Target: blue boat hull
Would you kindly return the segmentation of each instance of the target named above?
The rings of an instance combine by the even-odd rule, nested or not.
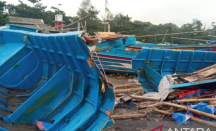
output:
[[[157,92],[160,81],[165,75],[174,74],[191,73],[193,72],[212,65],[216,63],[216,52],[200,51],[185,51],[187,50],[176,51],[168,49],[154,49],[144,48],[137,57],[133,59],[132,64],[133,69],[136,69],[138,74],[138,80],[145,91],[146,92]],[[198,84],[210,83],[216,81],[215,79],[211,80],[208,80],[199,82],[195,82],[183,84],[173,85],[169,87],[171,88],[177,88],[195,85]]]
[[[45,130],[53,131],[56,130],[102,130],[103,128],[109,120],[107,113],[113,110],[115,97],[111,85],[104,80],[102,74],[91,59],[89,51],[85,44],[79,36],[83,32],[75,32],[55,34],[48,34],[30,33],[23,31],[14,31],[9,29],[0,30],[0,83],[0,116],[3,122],[10,124],[33,123],[37,125],[37,122],[48,123],[48,125]],[[16,101],[8,101],[8,97],[12,99]],[[3,130],[4,125],[0,125]],[[106,92],[102,91],[104,87]]]
[[[93,52],[93,57],[97,65],[100,69],[104,68],[105,71],[109,73],[109,72],[120,73],[136,74],[136,69],[132,69],[132,59],[137,56],[142,48],[169,48],[184,49],[188,50],[205,51],[214,51],[216,50],[216,46],[213,44],[205,45],[207,44],[188,44],[180,45],[176,44],[166,45],[159,45],[151,43],[136,43],[136,38],[132,36],[127,36],[129,37],[125,37],[125,41],[124,38],[113,41],[104,42],[97,45],[96,44],[96,49],[97,53]],[[139,51],[129,51],[125,50],[129,47],[132,47],[139,48]]]

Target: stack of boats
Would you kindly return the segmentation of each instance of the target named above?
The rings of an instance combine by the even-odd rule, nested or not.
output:
[[[216,45],[214,44],[170,44],[162,45],[151,43],[136,43],[136,36],[132,35],[121,35],[117,34],[114,40],[113,39],[109,40],[106,39],[97,43],[93,45],[88,45],[89,48],[92,52],[93,58],[100,69],[104,69],[106,72],[121,73],[136,74],[136,69],[132,69],[132,59],[137,57],[137,56],[144,48],[155,49],[155,48],[164,49],[182,50],[186,50],[207,51],[216,51]],[[114,33],[111,33],[107,32],[106,38],[111,38],[115,36]],[[99,36],[101,35],[97,35],[93,37],[96,39],[101,37]],[[103,37],[104,35],[105,37],[105,32],[103,32]],[[102,34],[100,31],[99,34]]]

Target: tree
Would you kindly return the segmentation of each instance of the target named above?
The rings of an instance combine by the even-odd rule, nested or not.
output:
[[[98,31],[103,31],[102,19],[98,18],[99,11],[92,5],[91,0],[83,0],[81,1],[79,10],[77,12],[77,16],[74,17],[66,16],[65,12],[56,7],[51,7],[51,10],[46,11],[47,7],[42,4],[42,0],[27,0],[33,4],[33,6],[30,6],[22,2],[22,0],[19,0],[20,3],[17,5],[10,4],[6,5],[6,3],[0,0],[0,24],[3,25],[7,22],[7,14],[13,16],[28,18],[34,18],[43,19],[45,23],[53,26],[56,13],[57,14],[62,14],[63,16],[64,24],[66,25],[71,23],[71,21],[76,21],[88,15],[93,12],[95,12],[93,16],[87,18],[81,22],[81,28],[84,24],[85,20],[87,24],[87,32],[91,34]],[[112,32],[119,32],[123,34],[134,34],[138,36],[158,34],[172,33],[181,32],[187,32],[197,30],[206,30],[201,26],[203,26],[202,22],[198,20],[195,20],[192,22],[184,24],[179,28],[179,27],[172,23],[167,23],[163,24],[155,25],[149,22],[146,22],[135,20],[133,22],[131,17],[122,13],[116,14],[108,14],[108,22],[110,23]],[[165,41],[172,42],[172,36],[165,35],[163,36],[138,38],[140,41],[144,39],[155,42],[155,43]],[[200,39],[210,39],[207,33],[196,33],[192,34],[185,34],[177,35],[177,37],[191,38]],[[179,40],[175,39],[174,42],[180,44],[198,43],[197,41]],[[74,25],[70,26],[71,28],[78,27],[75,23]],[[214,22],[212,25],[215,30],[216,28]]]
[[[32,3],[33,3],[34,6],[35,4],[40,2],[42,0],[27,0]]]
[[[6,15],[5,11],[6,7],[6,2],[4,1],[0,1],[0,25],[6,25],[4,24],[8,23],[7,13]]]
[[[92,6],[91,1],[92,0],[82,0],[81,4],[80,5],[80,9],[84,11],[86,11]]]
[[[84,25],[83,21],[86,21],[87,25],[87,30],[89,34],[94,34],[94,32],[101,31],[103,30],[103,27],[102,22],[97,16],[99,12],[91,3],[91,0],[82,0],[82,2],[81,2],[79,10],[77,12],[77,17],[74,18],[74,20],[79,20],[77,19],[82,18],[90,14],[92,14],[93,11],[95,13],[90,17],[86,18],[85,20],[81,21],[81,26],[85,26]],[[73,25],[73,27],[77,27],[77,25]]]

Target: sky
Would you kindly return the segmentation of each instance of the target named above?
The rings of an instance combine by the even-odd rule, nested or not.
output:
[[[111,13],[115,14],[120,13],[127,14],[134,20],[138,20],[155,24],[173,23],[180,27],[184,24],[191,23],[193,19],[197,19],[201,20],[203,24],[207,27],[211,26],[211,22],[216,21],[216,0],[107,0],[109,4],[109,9]],[[60,9],[65,11],[67,15],[75,16],[78,9],[82,0],[42,0],[42,3],[48,7],[49,10],[51,6],[58,6],[59,3],[61,3]],[[100,11],[99,17],[104,16],[105,12],[105,0],[91,0],[92,4],[96,9]],[[4,0],[8,3],[13,4],[18,4],[18,0]],[[23,2],[28,3],[28,0],[22,0]]]

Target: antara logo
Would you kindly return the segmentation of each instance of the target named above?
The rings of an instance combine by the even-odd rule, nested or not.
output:
[[[207,129],[201,128],[179,128],[181,129],[173,128],[175,129],[169,128],[168,131],[211,131],[208,127]],[[149,131],[158,131],[158,130],[162,131],[163,129],[162,130],[163,126],[163,125],[160,126],[155,128]]]
[[[172,129],[170,127],[168,131],[211,131],[208,127],[207,129],[201,128],[182,128],[178,129],[176,128]]]

